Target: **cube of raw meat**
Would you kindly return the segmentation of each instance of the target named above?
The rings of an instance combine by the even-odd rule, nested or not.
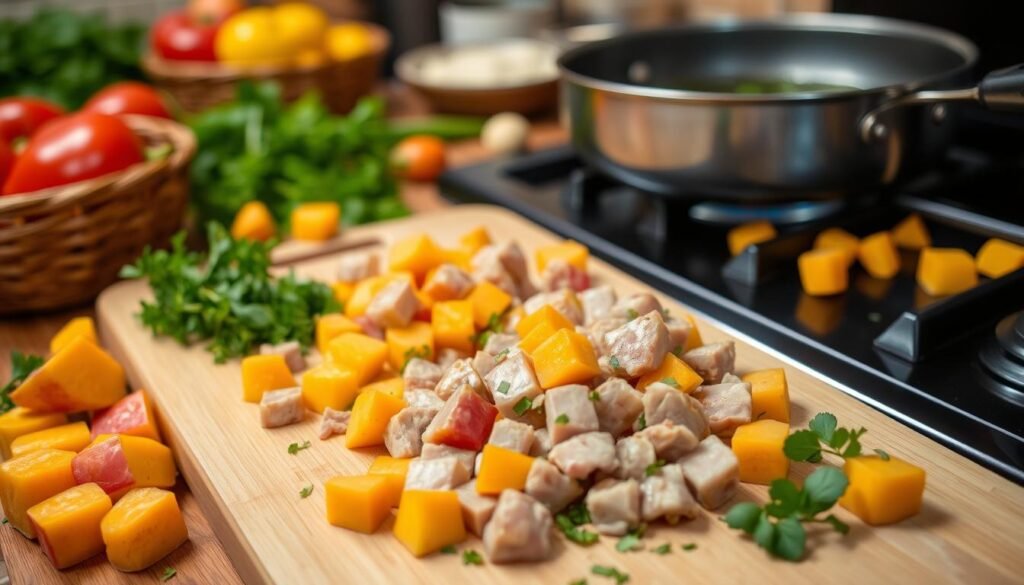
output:
[[[402,372],[402,376],[404,385],[404,391],[417,390],[428,390],[433,392],[442,375],[442,370],[437,364],[421,358],[412,358],[406,363]]]
[[[683,361],[697,372],[703,379],[706,384],[715,384],[720,383],[724,375],[734,371],[735,363],[735,345],[733,341],[729,341],[713,343],[696,348],[684,353],[681,357]]]
[[[541,276],[541,289],[550,292],[566,289],[574,291],[582,291],[590,288],[590,278],[588,273],[560,258],[556,258],[548,261]]]
[[[675,461],[684,455],[692,451],[699,444],[700,440],[687,426],[677,425],[670,420],[666,420],[665,422],[647,427],[639,431],[636,435],[645,438],[653,445],[658,458],[668,461]]]
[[[452,264],[447,263],[439,266],[423,286],[422,292],[428,295],[435,300],[441,301],[462,299],[469,294],[475,285],[470,274]]]
[[[305,407],[303,402],[301,388],[295,387],[264,392],[259,405],[261,422],[263,428],[275,428],[301,422],[305,414]]]
[[[472,359],[471,364],[472,367],[481,378],[481,384],[482,382],[482,377],[489,373],[497,363],[497,361],[494,355],[484,350],[478,350]]]
[[[413,460],[409,463],[404,490],[452,490],[470,480],[470,471],[459,458],[451,456],[432,459],[418,458]]]
[[[662,306],[655,296],[649,293],[634,293],[618,301],[613,307],[611,312],[612,316],[628,319],[632,320],[652,312],[658,312],[661,316],[663,310]]]
[[[481,257],[485,250],[481,250],[473,260],[473,271],[472,276],[476,282],[489,282],[510,295],[515,298],[520,298],[519,293],[519,288],[515,280],[503,266],[495,256],[489,254]]]
[[[334,435],[342,435],[346,433],[351,416],[351,411],[341,411],[326,407],[322,414],[319,436],[320,440],[325,440]]]
[[[542,458],[536,458],[528,472],[525,488],[526,493],[544,505],[553,513],[559,512],[583,494],[583,490],[578,481],[563,474],[553,464]]]
[[[644,437],[640,435],[634,435],[619,439],[616,445],[616,454],[618,465],[614,476],[621,479],[632,478],[642,482],[646,476],[646,471],[650,465],[654,464],[657,459],[654,446]]]
[[[489,281],[518,298],[527,298],[534,294],[535,288],[529,279],[527,263],[521,248],[513,241],[500,244],[486,246],[476,253],[471,262],[474,274],[479,279],[483,276],[485,280]],[[499,276],[502,271],[506,274],[514,290],[510,291],[505,288],[504,283],[498,281],[507,279]]]
[[[681,467],[677,464],[669,464],[662,467],[654,474],[644,478],[640,484],[641,496],[641,516],[644,521],[649,522],[663,517],[671,524],[676,523],[680,517],[689,519],[693,519],[699,514],[700,508],[687,488]]]
[[[420,454],[420,459],[436,459],[446,457],[454,457],[460,460],[466,468],[470,470],[471,476],[475,475],[476,460],[477,454],[475,451],[451,447],[447,445],[441,445],[425,443]]]
[[[616,470],[617,463],[614,440],[610,434],[599,432],[591,432],[575,436],[552,447],[547,458],[567,475],[576,479],[586,479],[592,472],[599,471],[610,474]]]
[[[702,439],[709,434],[709,429],[703,406],[700,401],[685,393],[669,385],[660,382],[656,382],[647,386],[642,400],[644,407],[645,421],[647,425],[655,425],[666,421],[670,421],[677,425],[687,427],[698,439]]]
[[[433,390],[417,389],[406,389],[403,393],[403,398],[408,406],[432,408],[439,410],[444,406],[444,401],[439,398]]]
[[[339,262],[336,275],[338,281],[349,283],[353,283],[379,274],[379,262],[377,254],[354,254],[343,256]]]
[[[488,442],[495,445],[525,454],[529,454],[535,442],[535,431],[533,427],[527,424],[509,419],[502,419],[495,422]]]
[[[577,331],[585,334],[591,342],[598,356],[608,356],[609,354],[605,339],[607,333],[625,325],[628,321],[625,319],[614,317],[607,317],[596,321],[585,327],[577,327]]]
[[[594,403],[599,425],[599,430],[610,433],[615,437],[621,436],[631,428],[643,409],[642,394],[634,389],[624,380],[620,378],[610,378],[595,389],[599,399]]]
[[[384,340],[385,338],[385,331],[379,323],[369,316],[364,314],[354,317],[353,321],[360,326],[362,333],[375,339]]]
[[[451,367],[455,362],[461,359],[465,359],[471,357],[471,356],[459,350],[452,348],[442,348],[436,352],[436,364],[444,371]]]
[[[641,500],[639,484],[635,479],[620,480],[608,478],[599,482],[592,487],[585,498],[586,505],[590,515],[591,521],[597,531],[607,535],[624,535],[630,529],[640,524]]]
[[[630,378],[635,378],[653,371],[659,367],[669,349],[668,332],[662,320],[661,313],[654,310],[605,334],[604,339],[605,354],[599,360],[603,370],[612,375],[619,375],[623,373]]]
[[[486,375],[484,380],[497,408],[504,417],[521,421],[523,417],[515,412],[515,405],[525,398],[532,400],[541,394],[542,390],[536,377],[532,366],[527,355],[518,348],[514,348]]]
[[[701,386],[694,392],[694,396],[702,403],[711,433],[723,437],[731,437],[739,426],[750,423],[752,419],[752,412],[751,385],[731,374],[726,374],[720,384]]]
[[[534,432],[534,441],[529,453],[531,456],[538,457],[547,457],[553,445],[552,444],[550,436],[546,428],[537,428]]]
[[[435,393],[443,400],[447,400],[451,395],[464,386],[468,386],[475,392],[486,396],[486,391],[483,380],[473,367],[471,359],[466,358],[455,361],[450,367],[445,370],[435,388]]]
[[[682,349],[686,346],[693,329],[688,320],[671,317],[664,321],[669,334],[670,351],[681,357]]]
[[[496,408],[468,386],[464,386],[451,395],[423,433],[424,443],[444,444],[461,449],[480,451],[489,437],[498,412]]]
[[[501,354],[504,350],[514,348],[521,339],[516,333],[493,333],[487,337],[487,341],[484,347],[484,351],[495,356]]]
[[[678,462],[688,485],[702,506],[707,509],[716,509],[730,500],[737,489],[739,478],[739,467],[738,460],[732,450],[716,436],[712,435],[704,439],[693,451],[681,458]]]
[[[514,490],[506,489],[501,494],[491,519],[484,529],[483,544],[488,559],[493,563],[527,562],[546,560],[551,554],[551,536],[553,525],[551,514],[548,509],[528,495]]]
[[[384,438],[385,446],[392,457],[399,458],[409,458],[419,456],[423,446],[422,439],[423,432],[438,412],[436,408],[407,407],[401,410],[390,419],[386,427]]]
[[[478,494],[476,490],[476,481],[473,480],[458,487],[455,491],[460,503],[464,523],[469,532],[481,538],[485,527],[491,518],[497,504],[497,498]]]
[[[259,349],[260,355],[281,355],[284,359],[290,371],[296,373],[306,368],[306,361],[303,355],[301,347],[298,341],[289,341],[275,345],[265,344],[261,344]]]
[[[584,317],[584,324],[590,326],[598,321],[610,316],[617,299],[616,293],[613,287],[609,285],[602,285],[582,291],[578,296],[582,306]]]
[[[545,394],[546,427],[551,435],[552,444],[557,444],[579,434],[598,431],[599,425],[597,416],[593,402],[589,398],[590,389],[586,386],[578,384],[572,384],[549,389]]]
[[[543,292],[535,295],[526,300],[523,304],[523,308],[527,315],[534,313],[545,305],[549,305],[564,316],[575,325],[579,325],[583,323],[583,315],[582,308],[574,292],[568,289],[564,289],[556,292]]]
[[[411,284],[405,279],[398,279],[384,286],[371,301],[366,309],[366,315],[376,323],[385,328],[399,328],[408,326],[421,306],[420,302]]]

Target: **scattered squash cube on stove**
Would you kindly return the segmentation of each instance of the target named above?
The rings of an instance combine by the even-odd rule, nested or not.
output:
[[[394,535],[414,556],[421,557],[439,550],[446,546],[458,544],[467,538],[460,505],[456,492],[441,490],[406,490],[402,496],[394,527]]]
[[[85,448],[91,441],[90,431],[86,422],[76,422],[22,435],[15,439],[11,445],[12,457],[19,457],[26,454],[44,449],[56,449],[65,451],[78,452]]]
[[[498,495],[505,489],[523,491],[525,487],[527,478],[534,461],[533,457],[489,443],[483,447],[479,471],[476,480],[476,492],[483,495]]]
[[[475,349],[474,336],[476,331],[474,323],[474,312],[472,303],[466,300],[436,302],[433,306],[431,312],[431,323],[435,345],[439,348],[448,348],[470,353]]]
[[[28,538],[35,538],[36,534],[29,520],[27,513],[31,507],[48,498],[75,486],[76,482],[72,470],[72,461],[75,456],[74,452],[51,449],[41,449],[0,464],[0,504],[9,524]]]
[[[100,527],[107,557],[111,564],[120,571],[135,572],[148,568],[168,555],[188,540],[188,530],[174,493],[166,490],[155,488],[139,488],[129,492],[116,503],[102,520]]]
[[[893,278],[898,272],[900,267],[900,259],[890,232],[879,232],[866,237],[861,241],[858,253],[859,262],[872,277],[883,279]]]
[[[377,391],[397,398],[402,399],[404,395],[404,382],[401,377],[395,376],[373,382],[359,389],[359,393],[371,391]]]
[[[331,313],[320,316],[317,320],[316,325],[316,341],[318,350],[325,356],[327,355],[327,344],[332,340],[343,333],[362,333],[362,329],[360,325],[347,316],[340,313]]]
[[[459,237],[459,247],[471,256],[484,247],[492,243],[492,241],[486,228],[482,226],[477,226]]]
[[[573,329],[561,329],[537,347],[532,354],[536,376],[541,386],[544,390],[568,384],[585,383],[601,373],[597,360],[597,356],[591,343],[585,335],[577,332]]]
[[[849,285],[849,258],[847,250],[839,248],[823,248],[808,251],[801,254],[798,258],[798,264],[799,274],[803,290],[806,294],[814,296],[828,296],[838,294],[846,291]]]
[[[536,250],[535,255],[538,273],[543,273],[548,263],[554,259],[559,259],[563,260],[568,264],[582,271],[586,271],[589,257],[589,251],[587,247],[577,242],[570,240],[566,240],[560,243],[548,246],[541,247]]]
[[[494,316],[501,316],[511,303],[513,297],[489,281],[480,281],[465,299],[472,304],[474,322],[477,328],[483,329],[489,324]]]
[[[727,235],[727,239],[728,247],[732,256],[736,256],[743,252],[746,248],[752,245],[772,240],[777,237],[777,233],[774,227],[770,222],[764,221],[756,221],[741,225],[731,229]]]
[[[998,238],[991,238],[980,249],[976,257],[977,271],[983,275],[993,279],[998,278],[1024,267],[1024,247]]]
[[[764,419],[738,427],[732,439],[732,449],[739,462],[739,471],[740,481],[768,485],[775,479],[784,478],[788,475],[789,461],[783,451],[783,445],[789,433],[789,425],[775,420]]]
[[[563,329],[568,329],[575,330],[575,325],[559,311],[549,304],[545,304],[535,311],[525,316],[518,321],[515,328],[520,337],[525,339],[533,330],[536,327],[542,323],[547,323],[553,331],[557,331]]]
[[[346,368],[339,367],[332,363],[324,363],[310,369],[303,374],[301,383],[302,395],[306,408],[315,412],[321,413],[328,407],[334,410],[345,410],[351,406],[359,392],[360,384],[356,373]]]
[[[407,326],[399,328],[387,328],[385,332],[385,341],[388,347],[390,365],[397,371],[401,371],[408,360],[416,357],[432,361],[434,357],[434,336],[431,324],[421,321],[414,321]]]
[[[241,365],[243,392],[243,401],[257,403],[262,399],[263,392],[293,387],[297,385],[295,380],[283,356],[274,354],[254,355],[243,358]]]
[[[93,439],[102,434],[120,434],[145,437],[158,441],[162,441],[160,433],[156,422],[154,406],[145,390],[140,389],[129,394],[110,407],[93,413],[91,435]]]
[[[170,488],[175,484],[177,471],[171,450],[163,444],[148,438],[125,435],[101,435],[73,458],[71,466],[77,484],[95,483],[116,500],[132,489],[142,487]]]
[[[411,273],[420,281],[428,271],[442,263],[445,255],[432,238],[423,234],[408,237],[397,242],[392,246],[389,252],[389,267],[392,272],[407,271]]]
[[[384,435],[387,425],[391,418],[406,406],[405,400],[377,391],[364,391],[357,396],[352,408],[352,413],[346,435],[346,447],[350,449],[354,448],[375,446],[384,444]]]
[[[312,202],[298,205],[292,210],[290,220],[291,234],[294,239],[309,241],[325,241],[337,235],[341,218],[341,209],[337,203],[327,202]]]
[[[393,484],[388,476],[368,474],[359,476],[336,476],[325,483],[326,512],[328,522],[332,525],[368,534],[375,532],[389,515],[393,504]]]
[[[16,405],[40,412],[74,412],[100,409],[111,405],[123,397],[126,391],[125,373],[121,365],[105,351],[86,337],[78,336],[71,340],[9,395]]]
[[[673,354],[669,353],[665,357],[661,365],[655,370],[639,378],[636,384],[637,390],[644,391],[647,386],[656,382],[663,382],[686,393],[690,393],[703,383],[702,377],[680,358]]]
[[[11,459],[11,444],[17,437],[30,433],[65,424],[69,421],[64,413],[39,413],[23,407],[17,406],[0,416],[0,455],[5,459]]]
[[[412,460],[411,458],[397,458],[389,456],[379,456],[374,459],[367,471],[367,475],[379,475],[388,478],[389,485],[388,488],[390,507],[394,508],[399,505],[402,493],[404,489],[405,481],[408,474],[409,464]]]
[[[64,569],[102,553],[104,549],[101,528],[101,520],[112,508],[111,498],[96,483],[86,483],[68,489],[42,501],[28,510],[28,515],[43,550],[55,568]]]
[[[832,227],[824,230],[818,234],[814,241],[813,248],[817,250],[824,249],[839,249],[845,251],[849,266],[856,260],[858,253],[860,241],[857,237],[841,228]]]
[[[751,414],[758,420],[769,419],[789,424],[790,420],[790,402],[787,381],[784,368],[774,368],[747,373],[741,379],[751,385]]]
[[[978,284],[978,279],[974,258],[968,253],[961,249],[945,248],[926,248],[921,251],[918,262],[916,278],[919,285],[928,295],[935,297],[957,294],[972,288]]]
[[[386,342],[360,333],[342,333],[328,343],[327,359],[341,369],[347,369],[355,373],[360,386],[372,381],[380,372],[388,358],[388,346]]]
[[[923,220],[917,213],[909,215],[892,229],[892,237],[895,244],[900,248],[915,250],[920,250],[931,246],[931,239],[930,234]]]
[[[879,456],[872,455],[849,458],[845,461],[844,469],[850,484],[838,503],[870,525],[879,525],[895,523],[917,514],[922,504],[926,475],[924,470],[910,463],[891,457],[884,459]]]
[[[84,337],[95,344],[98,343],[98,338],[95,330],[95,326],[92,318],[87,316],[72,318],[54,335],[49,344],[50,354],[56,354],[71,341],[78,337]]]
[[[267,206],[262,201],[249,201],[242,206],[236,214],[233,220],[230,232],[233,239],[246,239],[258,241],[267,241],[276,234],[276,226],[273,218]]]

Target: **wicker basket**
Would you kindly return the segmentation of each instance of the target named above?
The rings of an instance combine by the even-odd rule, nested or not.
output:
[[[318,90],[329,108],[336,113],[348,113],[359,99],[372,91],[378,78],[381,62],[389,47],[390,37],[385,29],[368,23],[361,23],[370,30],[373,40],[373,51],[360,57],[344,61],[328,61],[320,65],[302,68],[290,67],[274,67],[255,69],[238,69],[216,63],[169,61],[149,52],[143,57],[142,66],[146,74],[157,87],[171,95],[185,111],[199,112],[212,106],[232,100],[236,95],[236,85],[242,81],[275,81],[280,84],[283,98],[287,101],[292,101],[312,89]]]
[[[195,153],[195,138],[189,129],[173,121],[141,116],[126,116],[125,120],[148,146],[171,145],[174,151],[166,158],[137,164],[125,170],[94,179],[26,194],[0,197],[0,316],[70,307],[90,301],[104,288],[117,280],[120,267],[134,261],[146,245],[163,246],[182,225],[188,200],[188,165]]]

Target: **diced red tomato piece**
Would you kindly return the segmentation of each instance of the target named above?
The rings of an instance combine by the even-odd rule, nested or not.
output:
[[[442,409],[424,432],[423,439],[428,442],[447,445],[457,448],[479,451],[488,440],[498,411],[496,407],[487,401],[468,386],[465,386],[449,398]]]

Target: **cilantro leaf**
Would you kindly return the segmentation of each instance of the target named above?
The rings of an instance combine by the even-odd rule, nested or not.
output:
[[[627,552],[635,550],[640,546],[640,537],[631,532],[625,535],[619,539],[616,545],[616,550],[620,552]]]
[[[613,369],[617,370],[621,368],[621,366],[617,356],[613,355],[609,357],[609,364]]]
[[[463,551],[462,555],[462,559],[463,565],[483,565],[483,560],[480,554],[476,550],[468,549]]]
[[[641,412],[636,422],[636,429],[641,430],[645,429],[647,425],[646,420],[645,413]]]
[[[684,551],[692,551],[697,549],[698,545],[695,543],[687,543],[681,546]]]
[[[794,517],[788,517],[779,521],[775,527],[775,540],[773,553],[785,559],[792,561],[797,561],[803,556],[805,548],[806,537],[806,533],[804,528],[800,521]]]
[[[287,452],[292,455],[296,455],[299,451],[311,448],[311,442],[307,440],[300,445],[299,443],[291,443],[288,447]]]
[[[835,416],[830,413],[824,412],[816,414],[808,425],[809,428],[824,442],[829,444],[837,427],[837,420]]]
[[[404,360],[400,369],[400,373],[403,373],[411,360],[415,358],[430,360],[431,350],[427,344],[421,345],[423,346],[410,348],[405,351],[403,356]]]
[[[751,535],[756,527],[761,514],[760,506],[752,502],[743,502],[733,506],[725,515],[724,520],[730,528],[742,530]]]
[[[440,551],[443,554],[456,554],[457,550],[455,546],[450,544],[441,548]]]
[[[15,405],[11,400],[9,394],[24,382],[30,374],[40,367],[45,363],[45,359],[39,356],[27,354],[23,354],[17,351],[12,351],[10,355],[11,363],[11,379],[0,390],[0,415],[13,409]]]
[[[849,482],[845,474],[839,469],[832,467],[819,467],[807,477],[804,483],[803,490],[807,497],[806,509],[812,515],[831,508],[847,489]]]
[[[601,397],[599,391],[598,393],[595,389],[594,391],[589,392],[588,396],[589,400],[595,402],[599,402]]]
[[[312,483],[300,489],[300,498],[304,499],[311,495],[314,489]]]
[[[662,459],[659,459],[654,462],[646,466],[645,471],[645,477],[649,477],[654,475],[658,473],[662,467],[666,466],[666,461]]]
[[[790,459],[794,461],[809,461],[813,462],[820,461],[821,455],[821,449],[818,435],[814,431],[808,430],[801,430],[793,433],[786,438],[784,442],[783,449],[784,454]]]
[[[793,482],[786,479],[776,479],[771,484],[769,491],[769,495],[772,501],[765,506],[765,511],[770,515],[778,518],[782,518],[791,515],[799,509],[801,502],[800,491]]]
[[[176,569],[168,566],[169,567],[165,567],[160,577],[161,581],[165,582],[175,577],[177,573]]]
[[[758,517],[757,522],[754,528],[752,535],[756,543],[763,548],[771,552],[774,552],[774,547],[776,535],[776,525],[770,521],[767,515],[762,513]]]
[[[634,309],[633,308],[629,308],[628,310],[627,308],[627,316],[629,320],[633,320],[638,318],[639,317],[639,313]]]
[[[509,355],[511,348],[506,348],[502,350],[497,354],[496,354],[494,359],[496,363],[500,363]]]
[[[881,449],[875,449],[873,450],[882,461],[890,461],[891,457],[885,450]]]
[[[587,524],[591,522],[590,514],[585,502],[581,501],[569,506],[564,513],[573,525],[577,526]]]
[[[562,425],[569,424],[570,420],[567,414],[563,413],[556,417],[555,422],[557,424]]]
[[[658,546],[650,550],[656,554],[663,555],[667,554],[671,552],[671,546],[668,542]],[[685,544],[684,547],[685,550]]]
[[[599,538],[596,533],[580,528],[579,525],[586,522],[577,523],[568,515],[563,513],[556,516],[555,521],[558,527],[566,537],[570,541],[583,546],[588,546],[597,542]],[[589,515],[586,520],[589,521]]]
[[[628,574],[623,573],[619,571],[614,567],[597,565],[593,565],[591,569],[592,574],[607,577],[614,579],[617,585],[621,585],[629,581],[630,578]]]

